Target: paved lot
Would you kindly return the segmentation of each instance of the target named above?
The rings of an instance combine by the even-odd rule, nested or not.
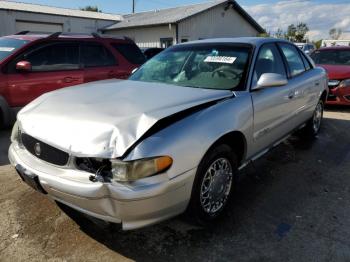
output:
[[[22,183],[8,163],[7,154],[9,131],[0,132],[0,261],[125,261],[129,260],[146,261],[312,261],[350,261],[350,110],[338,108],[327,112],[322,131],[316,141],[306,141],[293,137],[245,170],[234,203],[220,223],[209,229],[199,228],[188,224],[183,218],[179,217],[148,228],[129,232],[122,232],[101,221],[88,218],[70,210],[63,212],[55,204]]]

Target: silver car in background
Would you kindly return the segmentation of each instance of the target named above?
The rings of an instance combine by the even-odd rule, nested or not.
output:
[[[55,200],[94,217],[121,224],[125,230],[138,228],[155,223],[187,211],[193,219],[202,224],[212,223],[222,214],[232,194],[238,170],[265,153],[294,131],[303,128],[303,133],[311,137],[317,134],[320,128],[324,103],[328,93],[326,72],[318,67],[293,44],[282,40],[258,38],[233,38],[204,40],[177,45],[166,50],[148,61],[127,80],[106,80],[60,90],[42,96],[21,110],[12,133],[12,143],[9,150],[9,158],[23,180],[34,188]]]
[[[316,46],[314,44],[308,43],[295,43],[296,47],[297,46],[308,55],[312,53],[312,52],[316,50]]]

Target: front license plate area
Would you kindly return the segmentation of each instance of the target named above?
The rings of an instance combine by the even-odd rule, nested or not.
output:
[[[15,168],[18,174],[24,182],[37,191],[44,194],[48,194],[47,193],[41,185],[39,180],[38,176],[22,167],[21,165],[17,165]]]

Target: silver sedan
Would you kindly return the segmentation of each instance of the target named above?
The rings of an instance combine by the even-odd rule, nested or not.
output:
[[[235,187],[238,170],[265,153],[295,130],[302,128],[304,134],[311,137],[317,134],[321,125],[324,103],[327,96],[327,78],[324,70],[316,67],[310,59],[293,44],[281,40],[258,38],[237,38],[205,40],[181,44],[168,49],[154,57],[137,70],[128,80],[106,80],[63,89],[43,95],[20,111],[12,135],[12,143],[9,150],[9,159],[23,180],[32,187],[55,200],[94,217],[121,224],[125,230],[138,228],[155,223],[187,211],[194,220],[202,224],[212,224],[224,211]]]

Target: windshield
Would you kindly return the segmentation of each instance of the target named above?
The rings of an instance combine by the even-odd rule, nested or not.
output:
[[[6,58],[14,52],[19,48],[29,42],[25,40],[21,40],[12,38],[3,37],[1,38],[0,39],[0,61],[4,60]]]
[[[311,58],[313,59],[316,64],[340,65],[350,65],[350,50],[318,50],[311,54]]]
[[[128,79],[138,81],[163,83],[200,88],[221,89],[233,89],[243,85],[248,65],[251,47],[239,45],[219,45],[221,44],[207,45],[192,45],[178,46],[164,51],[147,62]]]

